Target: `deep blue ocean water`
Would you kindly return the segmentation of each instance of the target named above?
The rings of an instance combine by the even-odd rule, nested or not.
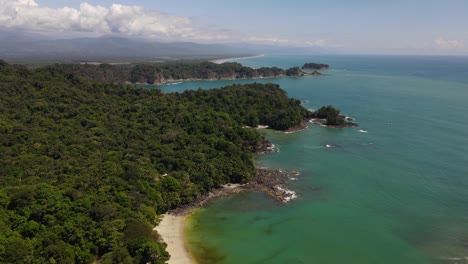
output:
[[[201,263],[392,263],[468,263],[468,57],[378,56],[322,56],[276,56],[239,60],[242,64],[253,67],[272,66],[284,67],[299,66],[306,62],[328,63],[333,68],[323,77],[282,78],[251,80],[195,81],[160,86],[166,93],[188,89],[219,87],[235,83],[264,82],[278,83],[292,97],[302,100],[304,107],[314,109],[330,104],[340,109],[343,113],[356,119],[359,128],[334,129],[312,126],[301,132],[286,134],[265,130],[266,136],[281,149],[279,153],[259,156],[256,161],[259,166],[301,171],[297,181],[291,181],[285,187],[298,193],[298,198],[283,206],[260,193],[246,193],[214,202],[209,207],[199,210],[191,219],[187,230],[189,247]],[[360,129],[369,131],[361,134]]]

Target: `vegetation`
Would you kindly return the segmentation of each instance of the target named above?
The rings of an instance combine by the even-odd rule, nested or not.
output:
[[[220,64],[205,61],[203,62],[194,61],[192,62],[181,62],[154,64],[116,65],[103,64],[99,65],[61,64],[54,65],[53,67],[58,68],[69,74],[73,74],[74,76],[88,78],[96,81],[118,83],[147,83],[149,84],[162,83],[173,80],[188,79],[227,79],[250,78],[268,77],[291,76],[302,76],[304,73],[297,67],[291,68],[286,70],[275,67],[270,68],[266,67],[255,69],[243,66],[240,64],[231,62]]]
[[[305,63],[302,67],[302,69],[319,70],[325,70],[329,69],[329,65],[327,64],[311,63]]]
[[[182,93],[164,94],[157,90],[147,90],[125,85],[97,82],[77,77],[70,68],[58,65],[32,70],[0,62],[0,191],[0,263],[89,263],[96,260],[102,263],[165,263],[170,257],[152,229],[159,214],[183,204],[189,203],[207,191],[228,182],[245,182],[255,171],[251,154],[265,139],[255,130],[242,127],[264,124],[276,129],[286,129],[296,125],[310,113],[301,106],[298,100],[288,98],[285,92],[273,84],[236,85],[220,89],[188,91]],[[116,71],[119,67],[105,65],[96,67],[100,78],[108,80],[121,78]],[[143,76],[148,69],[143,66],[131,70],[139,72],[136,76]],[[76,66],[77,70],[86,69],[86,74],[94,74],[85,66]]]
[[[334,126],[338,126],[342,125],[346,122],[344,116],[340,115],[340,110],[337,109],[330,105],[328,106],[324,106],[319,109],[313,113],[313,117],[316,118],[322,119],[326,119],[326,125]]]
[[[294,68],[290,68],[286,70],[285,74],[288,76],[303,76],[305,73],[301,71],[302,70],[298,67],[292,67]]]

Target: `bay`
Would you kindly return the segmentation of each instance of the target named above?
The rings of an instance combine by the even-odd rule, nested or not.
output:
[[[330,104],[340,109],[359,123],[359,128],[335,129],[313,126],[301,132],[286,134],[265,130],[267,137],[281,149],[279,153],[257,156],[257,166],[301,171],[296,181],[289,182],[286,187],[297,192],[298,198],[285,205],[277,203],[262,193],[246,193],[213,202],[209,207],[198,210],[190,220],[187,229],[189,247],[200,263],[423,263],[468,263],[468,195],[468,63],[468,57],[367,56],[268,56],[238,61],[252,67],[273,66],[284,67],[299,66],[306,62],[328,63],[333,68],[323,77],[281,78],[245,80],[195,81],[160,86],[164,92],[180,92],[187,89],[205,89],[219,87],[235,83],[272,82],[279,84],[292,97],[302,100],[304,107],[314,109]],[[369,131],[361,134],[360,129]]]

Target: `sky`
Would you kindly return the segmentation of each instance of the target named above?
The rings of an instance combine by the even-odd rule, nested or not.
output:
[[[10,30],[36,32],[60,37],[113,35],[151,38],[156,40],[177,41],[190,41],[204,43],[248,43],[285,46],[318,47],[334,52],[357,54],[427,54],[468,55],[468,0],[394,0],[390,1],[376,0],[290,0],[241,0],[231,1],[209,0],[90,0],[86,1],[74,0],[0,0],[0,28]]]

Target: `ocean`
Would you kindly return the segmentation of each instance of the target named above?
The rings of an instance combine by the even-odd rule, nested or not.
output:
[[[253,67],[272,66],[283,67],[300,66],[306,62],[328,63],[333,69],[326,72],[327,76],[315,77],[244,80],[196,81],[164,85],[160,87],[165,93],[199,88],[208,89],[237,83],[270,82],[279,84],[290,96],[301,100],[305,108],[316,109],[324,105],[333,105],[360,124],[357,128],[333,129],[312,125],[306,130],[290,134],[285,134],[267,130],[263,132],[279,149],[279,153],[257,156],[256,165],[276,169],[301,171],[299,175],[284,186],[296,192],[299,197],[286,204],[280,204],[261,193],[245,193],[215,201],[205,208],[198,210],[190,217],[186,232],[188,247],[200,263],[238,264],[263,263],[351,264],[378,263],[400,264],[437,263],[468,263],[468,57],[380,56],[267,56],[238,61],[244,65]]]

